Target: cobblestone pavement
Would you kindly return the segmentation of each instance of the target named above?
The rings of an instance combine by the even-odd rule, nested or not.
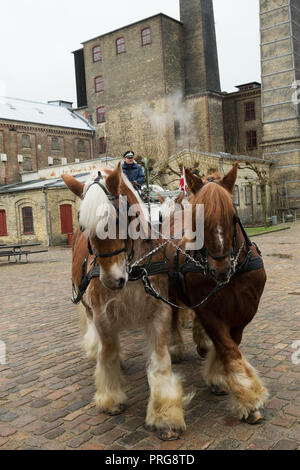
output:
[[[266,408],[266,421],[254,427],[240,422],[230,413],[229,397],[217,397],[210,395],[200,374],[201,362],[196,353],[191,330],[185,330],[186,349],[184,362],[173,367],[185,377],[184,391],[194,390],[196,394],[186,412],[187,431],[181,440],[165,443],[143,428],[148,391],[143,350],[143,335],[140,330],[121,335],[121,345],[126,358],[125,385],[129,399],[126,411],[120,416],[111,417],[97,411],[92,402],[94,391],[94,364],[85,359],[79,344],[78,321],[76,311],[70,301],[70,273],[71,251],[67,248],[54,248],[45,254],[35,255],[27,265],[0,263],[0,339],[7,344],[7,365],[0,365],[0,449],[211,449],[300,449],[300,365],[293,364],[291,357],[295,350],[291,345],[300,338],[300,223],[288,230],[255,238],[263,252],[268,275],[268,283],[257,315],[246,331],[241,348],[260,373],[269,389],[271,396]]]

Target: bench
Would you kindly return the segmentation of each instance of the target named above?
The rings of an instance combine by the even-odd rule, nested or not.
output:
[[[8,261],[10,262],[10,257],[14,256],[14,258],[16,254],[11,250],[12,251],[1,251],[0,253],[0,257],[8,257]],[[17,262],[16,258],[15,261],[16,262]]]
[[[48,250],[47,249],[41,250],[32,251],[28,250],[22,250],[22,247],[18,247],[17,251],[16,249],[15,249],[7,251],[1,251],[0,249],[0,257],[8,257],[8,262],[11,263],[10,258],[14,256],[14,262],[17,263],[18,261],[21,262],[21,257],[24,255],[26,258],[25,264],[29,262],[28,258],[28,254],[29,255],[37,253],[41,253],[48,252]]]

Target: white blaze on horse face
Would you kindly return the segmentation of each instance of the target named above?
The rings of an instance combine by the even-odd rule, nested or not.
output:
[[[221,226],[218,226],[217,229],[217,238],[219,242],[220,250],[221,248],[221,253],[223,253],[224,245],[224,241],[223,230]]]
[[[118,289],[123,288],[126,284],[128,280],[128,274],[126,270],[126,262],[123,256],[123,259],[117,261],[110,266],[109,269],[103,269],[101,266],[100,273],[100,279],[104,286],[110,289]]]

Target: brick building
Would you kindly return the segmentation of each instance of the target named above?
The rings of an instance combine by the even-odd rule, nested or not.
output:
[[[114,156],[121,155],[128,146],[134,148],[135,152],[159,158],[165,158],[184,148],[191,148],[217,152],[224,150],[223,117],[213,11],[211,0],[201,1],[181,0],[181,21],[175,20],[163,14],[159,14],[120,29],[84,42],[82,50],[74,51],[79,112],[88,117],[96,128],[96,155],[108,152]]]
[[[112,159],[106,160],[95,159],[66,165],[60,165],[22,174],[22,182],[14,183],[0,187],[0,244],[40,242],[45,245],[53,245],[66,244],[68,240],[68,234],[74,232],[78,225],[77,216],[80,200],[71,193],[61,178],[62,173],[72,174],[82,182],[86,181],[91,171],[98,170],[104,165],[112,168],[116,166],[117,161]]]
[[[72,103],[61,101],[54,101],[47,104],[11,98],[0,98],[0,186],[20,181],[22,174],[29,172],[56,165],[91,159],[93,149],[92,145],[94,130],[91,124],[72,110]]]

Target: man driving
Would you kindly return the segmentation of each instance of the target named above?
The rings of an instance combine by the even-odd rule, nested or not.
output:
[[[133,185],[135,187],[139,190],[145,181],[145,177],[144,172],[142,166],[135,162],[134,157],[134,152],[130,150],[130,151],[125,152],[123,156],[124,160],[124,162],[122,166],[123,171],[129,180]]]

